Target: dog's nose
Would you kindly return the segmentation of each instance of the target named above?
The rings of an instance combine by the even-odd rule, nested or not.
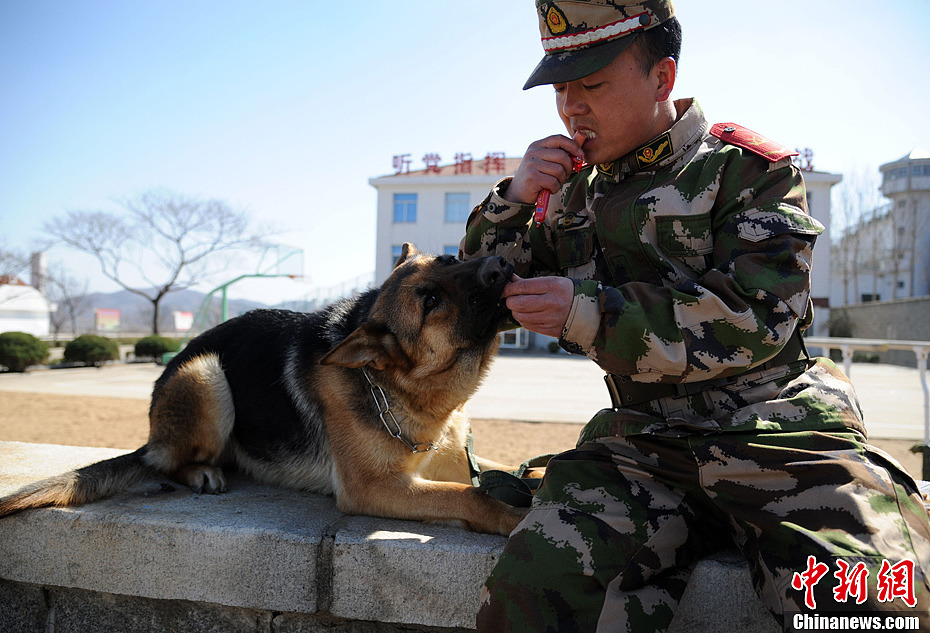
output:
[[[484,287],[491,287],[497,285],[506,281],[512,272],[512,267],[506,260],[500,257],[488,257],[482,264],[478,272],[478,279],[480,284]]]

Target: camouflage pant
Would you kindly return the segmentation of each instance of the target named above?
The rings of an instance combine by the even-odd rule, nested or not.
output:
[[[575,449],[553,458],[531,512],[513,534],[487,583],[478,619],[478,631],[501,633],[507,631],[660,631],[668,628],[695,562],[716,550],[736,546],[748,558],[756,591],[769,610],[780,620],[785,613],[800,612],[828,615],[827,611],[897,611],[896,615],[922,615],[921,630],[930,630],[930,523],[912,478],[885,453],[866,444],[858,431],[838,429],[829,431],[721,432],[678,436],[644,434],[587,438]],[[888,595],[893,574],[884,564],[908,572],[916,606],[906,605],[901,583]],[[845,566],[847,602],[839,603],[833,589],[841,583],[840,560]],[[860,561],[868,572],[866,589],[860,592],[855,582]],[[806,586],[817,607],[805,608]],[[861,594],[868,599],[858,606],[856,600]]]

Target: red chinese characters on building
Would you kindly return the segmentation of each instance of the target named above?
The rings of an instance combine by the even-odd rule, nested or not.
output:
[[[478,170],[486,174],[499,174],[504,175],[506,171],[506,157],[504,152],[489,152],[479,163]],[[471,153],[456,152],[453,166],[455,175],[466,174],[473,174],[474,161]],[[439,174],[443,172],[440,163],[441,158],[438,153],[428,152],[422,158],[424,168],[423,173],[428,174],[434,173]],[[394,175],[409,174],[411,162],[410,154],[393,155]]]
[[[804,148],[802,149],[797,149],[798,155],[792,157],[792,163],[798,168],[804,171],[814,171],[813,159],[814,153],[811,148]]]
[[[505,171],[505,154],[502,152],[489,152],[484,159],[484,163],[483,167],[486,174],[496,173],[497,174],[503,174]]]
[[[409,154],[393,155],[393,167],[395,171],[395,175],[409,173],[409,169],[411,162]]]
[[[440,173],[441,169],[439,165],[441,158],[439,154],[433,153],[427,153],[422,159],[425,165],[425,169],[426,173],[432,173],[430,172]]]
[[[471,153],[455,153],[454,173],[458,174],[472,173],[472,163],[473,161]]]

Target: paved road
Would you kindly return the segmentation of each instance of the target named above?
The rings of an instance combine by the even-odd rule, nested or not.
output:
[[[501,355],[495,362],[488,377],[468,406],[470,416],[477,418],[554,422],[585,423],[596,410],[610,405],[602,377],[603,372],[587,359],[562,355],[552,356]],[[924,396],[917,369],[855,362],[851,373],[858,392],[872,437],[887,438],[924,439]],[[0,390],[77,395],[136,398],[148,399],[154,381],[162,370],[153,364],[127,364],[94,368],[35,370],[25,374],[0,374]]]
[[[586,422],[595,411],[610,404],[603,378],[603,372],[593,363],[584,358],[563,356],[545,357],[500,356],[494,365],[488,378],[468,406],[471,417],[558,422]],[[854,363],[850,372],[866,418],[870,436],[878,438],[899,438],[920,440],[924,438],[924,396],[918,369],[866,363]],[[555,380],[544,382],[546,376]]]

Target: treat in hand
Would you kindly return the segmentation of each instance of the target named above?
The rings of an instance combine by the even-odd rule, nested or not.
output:
[[[548,189],[544,189],[538,194],[534,216],[534,220],[537,227],[545,220],[546,215],[551,193]],[[572,156],[573,173],[579,172],[584,165],[584,161],[579,157]]]

